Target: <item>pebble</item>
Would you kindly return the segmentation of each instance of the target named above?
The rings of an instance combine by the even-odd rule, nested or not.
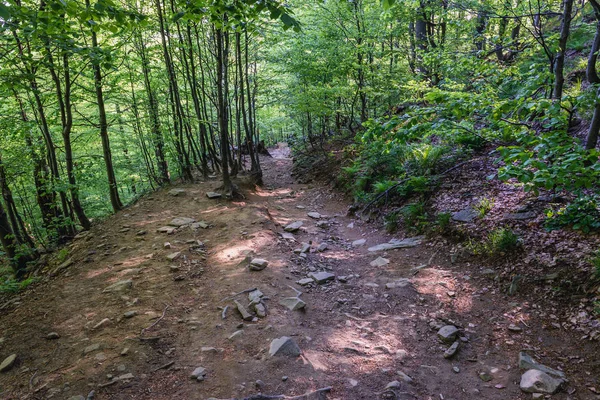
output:
[[[316,283],[321,284],[327,283],[328,281],[333,280],[335,279],[335,275],[327,272],[314,272],[309,274],[309,278],[310,276]]]
[[[298,231],[303,224],[303,222],[301,221],[296,221],[285,226],[284,229],[287,232],[293,232],[291,233]]]
[[[57,332],[51,332],[46,335],[46,339],[51,340],[57,339],[61,337],[60,336]]]
[[[173,189],[168,192],[169,195],[176,197],[185,195],[186,191],[183,189]]]
[[[513,324],[511,324],[508,326],[508,330],[514,332],[522,332],[522,328]]]
[[[122,291],[128,290],[132,288],[133,284],[132,280],[124,280],[115,283],[107,287],[103,290],[103,293],[109,293],[124,292]]]
[[[460,368],[456,366],[455,366],[451,369],[456,373],[460,373]]]
[[[131,318],[137,315],[137,311],[133,310],[132,311],[128,311],[123,314],[124,317],[127,318]]]
[[[328,248],[328,244],[324,242],[323,243],[319,243],[321,244],[317,247],[317,251],[319,252],[323,252],[327,250]]]
[[[242,317],[245,321],[249,321],[252,320],[253,316],[249,313],[243,305],[236,300],[234,303],[235,304],[238,311]]]
[[[321,218],[321,214],[317,212],[311,212],[307,213],[307,217],[308,216],[311,218],[315,219],[319,219]]]
[[[90,345],[84,348],[84,354],[87,354],[92,352],[95,351],[99,350],[101,347],[102,346],[98,343]]]
[[[206,195],[209,199],[217,199],[222,197],[223,196],[219,193],[214,192],[210,191],[212,192],[207,192]]]
[[[181,253],[182,252],[175,252],[166,256],[167,260],[169,261],[173,261],[180,257]]]
[[[378,258],[370,262],[370,266],[375,267],[382,267],[386,265],[390,262],[390,260],[382,257],[378,257]]]
[[[243,330],[238,330],[236,331],[228,337],[228,340],[233,340],[238,337],[242,335],[243,335]]]
[[[104,319],[97,323],[92,329],[95,330],[105,326],[109,324],[110,323],[110,319],[108,318],[104,318]]]
[[[268,265],[268,261],[263,259],[257,258],[255,258],[250,261],[249,269],[255,271],[260,271],[265,269]]]
[[[297,281],[295,282],[298,284],[302,286],[305,286],[314,282],[315,281],[311,278],[304,278]]]
[[[359,239],[352,242],[352,247],[358,247],[362,246],[366,243],[366,239]]]
[[[279,304],[283,305],[284,306],[290,310],[293,311],[299,310],[305,308],[306,304],[304,301],[297,297],[290,297],[280,300]]]
[[[397,371],[397,375],[399,376],[401,380],[407,383],[412,383],[413,381],[413,379],[409,376],[403,372],[401,371]]]
[[[459,341],[455,341],[444,353],[444,358],[449,359],[453,357],[458,351],[460,346],[460,342]]]
[[[196,220],[192,218],[184,217],[178,217],[171,220],[168,225],[171,226],[178,227],[182,227],[193,223],[197,221]]]
[[[11,369],[13,366],[17,358],[17,354],[13,354],[4,359],[0,365],[0,372],[5,372]]]

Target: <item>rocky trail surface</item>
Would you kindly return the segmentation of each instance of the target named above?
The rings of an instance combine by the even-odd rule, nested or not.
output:
[[[167,188],[144,198],[78,237],[71,245],[63,263],[46,268],[53,277],[3,304],[0,312],[0,397],[4,399],[305,399],[536,399],[556,390],[555,399],[595,399],[599,373],[597,346],[571,338],[548,311],[524,298],[508,297],[494,286],[494,270],[459,259],[453,263],[445,243],[431,239],[387,234],[359,218],[346,216],[348,205],[341,196],[321,186],[296,184],[290,175],[292,162],[284,149],[275,149],[272,158],[262,158],[266,187],[245,192],[245,200],[230,202],[212,194],[219,185],[218,179]]]

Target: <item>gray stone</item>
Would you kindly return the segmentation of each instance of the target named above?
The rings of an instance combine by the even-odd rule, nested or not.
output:
[[[249,301],[252,303],[256,302],[260,302],[262,298],[264,295],[260,290],[256,289],[248,294]]]
[[[459,341],[455,341],[444,353],[444,358],[449,359],[453,357],[458,351],[460,346],[460,342]]]
[[[566,376],[564,372],[556,370],[541,364],[537,362],[525,352],[520,352],[519,357],[519,369],[530,370],[532,369],[541,371],[555,378],[566,380]]]
[[[302,309],[306,306],[306,303],[302,300],[297,297],[289,297],[281,300],[279,303],[287,308],[292,311],[294,311]]]
[[[508,324],[510,325],[506,328],[510,331],[513,332],[522,332],[522,328],[518,326],[513,324]]]
[[[283,239],[291,241],[295,241],[296,240],[294,235],[292,233],[286,232],[279,233]]]
[[[116,378],[116,380],[120,380],[118,381],[125,380],[130,380],[135,378],[135,376],[131,373],[127,373],[122,375],[121,375]]]
[[[182,252],[175,252],[166,256],[167,260],[169,261],[173,261],[180,257],[181,253]]]
[[[482,381],[487,382],[491,381],[493,378],[488,372],[482,371],[484,372],[480,372],[478,376]]]
[[[401,288],[409,286],[411,283],[409,279],[405,278],[402,278],[398,280],[393,282],[391,282],[386,284],[386,288],[388,289]]]
[[[412,383],[413,381],[413,379],[405,373],[402,371],[397,371],[397,375],[399,376],[401,380],[407,383]]]
[[[403,239],[403,240],[392,239],[390,242],[381,244],[368,248],[369,251],[373,252],[380,251],[384,251],[403,248],[407,248],[414,247],[420,244],[423,240],[425,236],[418,236],[416,237]]]
[[[201,367],[197,367],[192,373],[190,377],[192,378],[190,379],[195,379],[198,381],[202,381],[205,379],[207,372],[205,368]]]
[[[315,281],[311,278],[304,278],[297,281],[295,282],[298,284],[302,286],[305,286],[314,282]]]
[[[175,232],[176,228],[171,226],[163,226],[165,227],[158,228],[157,231],[159,233],[165,233],[169,235],[173,234]]]
[[[193,223],[189,226],[194,230],[203,229],[207,229],[210,227],[209,224],[203,221],[200,221],[198,222]]]
[[[103,327],[109,324],[110,323],[110,319],[109,318],[105,318],[99,322],[95,325],[94,325],[92,329],[95,330]]]
[[[452,219],[459,222],[470,222],[474,220],[479,214],[479,212],[469,207],[463,210],[456,212],[452,214]]]
[[[87,400],[85,399],[87,398],[82,395],[74,395],[76,396],[72,396],[67,399],[69,400]]]
[[[401,384],[400,382],[396,380],[397,381],[393,381],[387,384],[385,388],[387,390],[399,389],[401,388]]]
[[[446,325],[439,329],[438,334],[437,332],[438,337],[442,342],[446,343],[450,343],[454,342],[457,336],[459,331],[458,330],[455,326],[451,325]]]
[[[318,253],[319,252],[323,252],[327,250],[328,248],[328,244],[324,242],[322,244],[321,242],[317,248]]]
[[[294,340],[289,337],[284,336],[273,340],[270,345],[269,354],[272,357],[277,356],[298,357],[301,353],[300,349]]]
[[[455,366],[452,368],[453,372],[458,373],[460,373],[460,368],[456,366]]]
[[[310,244],[306,243],[302,243],[301,245],[302,247],[300,249],[300,253],[305,253],[309,252],[311,247]]]
[[[169,224],[170,226],[179,227],[192,224],[192,223],[196,222],[196,220],[191,218],[185,217],[177,217],[170,221]]]
[[[234,340],[234,339],[243,335],[243,330],[237,330],[228,337],[228,340]]]
[[[0,365],[0,372],[5,372],[11,369],[13,366],[17,358],[17,354],[13,354],[4,359]]]
[[[176,197],[185,195],[186,191],[183,189],[173,189],[168,192],[169,195]]]
[[[123,314],[124,317],[127,318],[131,318],[137,315],[137,311],[133,310],[132,311],[128,311]]]
[[[320,213],[316,212],[310,212],[306,214],[311,218],[316,219],[320,219],[321,217]]]
[[[209,199],[217,199],[222,197],[223,196],[219,193],[215,192],[210,191],[212,192],[207,192],[206,195]]]
[[[331,273],[325,272],[313,272],[309,274],[309,277],[313,279],[316,283],[320,284],[324,284],[331,280],[335,280],[335,275]]]
[[[353,241],[352,244],[353,247],[358,247],[362,246],[366,243],[366,239],[360,239]]]
[[[303,224],[303,222],[301,221],[296,221],[285,226],[284,229],[287,232],[294,232],[298,231]]]
[[[267,313],[266,308],[262,302],[257,302],[259,303],[253,303],[252,306],[258,318],[263,318],[267,316]]]
[[[544,398],[544,394],[542,393],[532,393],[532,399],[537,400],[542,399]]]
[[[250,321],[254,318],[253,317],[246,309],[243,305],[236,300],[234,303],[235,304],[238,311],[242,317],[244,321]]]
[[[124,280],[115,283],[107,287],[103,290],[103,293],[111,293],[122,292],[128,290],[132,288],[133,284],[132,280]]]
[[[263,259],[257,258],[255,258],[250,261],[249,269],[253,271],[260,271],[265,269],[268,265],[268,261]]]
[[[84,348],[84,354],[87,354],[98,350],[101,348],[101,344],[98,343],[90,345]]]
[[[544,372],[534,369],[530,369],[523,374],[521,378],[520,385],[521,390],[528,393],[538,393],[553,394],[557,392],[564,381],[561,379],[556,379]]]
[[[389,259],[383,258],[384,257],[379,257],[371,262],[370,261],[370,266],[375,267],[382,267],[386,265],[390,262]]]
[[[51,340],[57,339],[61,337],[60,336],[57,332],[51,332],[46,335],[46,339]]]

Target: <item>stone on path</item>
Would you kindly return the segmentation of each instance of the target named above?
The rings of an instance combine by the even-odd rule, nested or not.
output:
[[[321,214],[317,212],[310,212],[306,214],[311,218],[315,219],[319,219],[321,218]]]
[[[365,244],[366,243],[366,239],[359,239],[352,242],[352,247],[359,247]]]
[[[97,323],[92,329],[95,330],[105,326],[110,323],[110,319],[108,318],[104,318],[104,319]]]
[[[215,192],[210,191],[212,192],[207,192],[206,195],[209,199],[217,199],[222,197],[223,196],[219,193]]]
[[[390,282],[385,285],[387,289],[391,289],[407,287],[411,284],[410,280],[407,278],[401,278],[393,282]]]
[[[137,311],[133,310],[132,311],[128,311],[123,314],[124,317],[127,318],[131,318],[137,315]]]
[[[238,337],[242,335],[243,335],[243,330],[237,330],[228,337],[228,340],[233,340]]]
[[[263,259],[257,258],[255,258],[250,261],[249,269],[253,271],[260,271],[264,269],[268,266],[268,261]]]
[[[98,343],[94,344],[92,344],[84,348],[84,354],[86,354],[99,350],[101,347],[102,346]]]
[[[521,390],[528,393],[539,393],[552,394],[556,393],[564,381],[561,379],[556,379],[544,372],[534,369],[530,369],[523,374],[521,378],[520,385]]]
[[[257,302],[259,303],[252,303],[252,307],[254,310],[257,316],[257,317],[262,318],[266,317],[267,315],[266,307],[265,306],[262,302]]]
[[[209,224],[204,221],[198,221],[200,222],[195,222],[190,225],[191,229],[195,230],[202,229],[207,229],[210,227]]]
[[[455,341],[444,353],[444,358],[448,359],[451,358],[457,353],[460,346],[460,342],[459,341]]]
[[[201,367],[197,367],[192,373],[190,377],[192,378],[190,379],[195,379],[198,381],[203,381],[205,378],[207,373],[205,368]]]
[[[289,337],[284,336],[273,340],[270,345],[269,354],[272,357],[277,356],[298,357],[301,353],[300,349],[294,340]]]
[[[4,359],[0,365],[0,372],[5,372],[11,369],[13,366],[16,360],[17,356],[16,354],[13,354]]]
[[[67,399],[68,400],[87,400],[85,399],[87,398],[82,395],[74,395],[76,396],[72,396]]]
[[[184,217],[178,217],[173,219],[169,222],[169,226],[180,227],[194,223],[196,220],[192,218]]]
[[[286,240],[294,241],[296,240],[294,235],[288,232],[283,232],[279,234],[282,236],[281,237]]]
[[[446,343],[450,343],[454,342],[457,336],[459,331],[458,330],[455,326],[451,325],[446,325],[439,329],[438,334],[437,332],[438,337],[442,342]]]
[[[305,286],[314,282],[315,281],[311,278],[304,278],[297,281],[295,282],[298,284],[302,286]]]
[[[186,191],[183,189],[173,189],[168,192],[169,195],[176,197],[185,195]]]
[[[303,222],[301,221],[296,221],[294,222],[289,224],[284,227],[284,230],[287,232],[293,232],[291,233],[298,231],[303,224]]]
[[[370,261],[370,266],[375,267],[382,267],[386,265],[390,262],[389,259],[383,258],[384,257],[379,257],[371,262]]]
[[[119,281],[107,287],[103,290],[103,293],[109,293],[122,292],[126,290],[128,290],[132,288],[133,284],[132,280],[122,280],[124,281]]]
[[[456,212],[452,214],[452,219],[459,222],[470,222],[474,220],[479,214],[479,212],[469,207],[460,211]]]
[[[175,252],[166,256],[167,260],[169,261],[173,261],[180,257],[181,253],[182,252]]]
[[[163,226],[165,227],[158,228],[157,231],[159,233],[165,233],[169,235],[174,233],[176,229],[175,227],[169,226]]]
[[[528,370],[532,369],[541,371],[555,378],[566,380],[566,376],[564,372],[556,370],[541,364],[537,362],[525,352],[520,352],[519,357],[519,368],[521,369]]]
[[[417,236],[417,237],[402,239],[404,240],[393,239],[389,241],[391,242],[381,244],[374,246],[368,248],[369,251],[373,252],[390,250],[402,248],[407,248],[414,247],[420,244],[424,238],[424,236]]]
[[[54,340],[60,338],[60,335],[56,332],[51,332],[46,335],[46,339],[50,340]]]
[[[249,301],[253,303],[258,302],[260,302],[262,298],[264,295],[260,290],[256,289],[248,294]]]
[[[327,250],[328,248],[328,244],[324,242],[321,242],[317,248],[317,252],[323,252]]]
[[[331,280],[335,280],[335,275],[331,273],[325,272],[313,272],[309,274],[309,277],[313,279],[316,283],[320,284],[324,284]]]
[[[238,311],[241,315],[244,321],[250,321],[254,318],[253,317],[246,309],[243,305],[236,300],[234,303],[235,304]]]
[[[303,309],[306,305],[304,301],[297,297],[289,297],[281,300],[279,303],[287,308],[292,311]]]
[[[401,380],[407,383],[412,383],[413,381],[413,379],[405,373],[402,371],[397,371],[397,375],[399,376]]]

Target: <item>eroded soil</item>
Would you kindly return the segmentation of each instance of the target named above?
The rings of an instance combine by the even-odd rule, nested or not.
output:
[[[245,191],[245,201],[209,200],[204,194],[219,187],[218,179],[177,187],[187,191],[176,198],[167,194],[173,187],[156,192],[94,227],[88,236],[75,240],[68,252],[74,263],[23,294],[0,312],[1,359],[15,352],[19,356],[15,367],[0,375],[0,396],[5,399],[66,399],[94,391],[96,399],[225,399],[250,397],[260,392],[271,395],[298,395],[325,387],[332,387],[327,399],[529,399],[519,388],[518,353],[525,349],[540,362],[565,371],[570,383],[555,399],[594,399],[600,373],[597,343],[578,340],[553,320],[552,313],[522,294],[510,298],[497,287],[486,266],[459,259],[453,264],[446,244],[427,238],[417,247],[372,253],[367,248],[403,235],[390,236],[374,225],[346,215],[348,205],[341,196],[325,187],[296,184],[290,176],[291,161],[281,149],[273,151],[274,158],[262,158],[266,187]],[[252,323],[241,320],[232,300],[248,305],[248,294],[233,295],[251,288],[259,288],[267,297],[268,316]],[[458,354],[449,360],[442,356],[448,345],[439,342],[434,325],[453,324],[460,328],[462,340]],[[293,337],[303,352],[299,358],[268,357],[269,342],[281,336]],[[187,217],[208,223],[211,227],[194,231],[188,225],[170,235],[156,232],[176,217]],[[329,284],[302,286],[295,283],[312,271],[333,272],[339,278]],[[290,311],[278,303],[282,298],[293,296],[298,289],[307,305],[305,311]],[[294,221],[304,222],[294,241],[282,238],[283,226]],[[249,271],[245,259],[250,254],[270,261],[263,271]],[[102,293],[110,284],[131,278],[133,287],[117,293]],[[191,371],[200,366],[207,369],[205,381],[190,380]],[[312,251],[304,258],[293,252],[304,243],[312,243]],[[369,264],[380,255],[391,263],[377,268]],[[402,383],[393,393],[383,389],[394,379]],[[411,283],[388,289],[386,284],[407,278]],[[316,221],[306,213],[317,212],[326,216]],[[172,262],[165,257],[179,250],[180,257]],[[402,381],[398,370],[412,378],[412,383]],[[483,371],[493,378],[488,383],[479,378]],[[61,335],[57,340],[45,338],[50,331]],[[364,245],[352,247],[353,240],[367,239]],[[329,246],[325,252],[315,250],[323,241]],[[507,330],[510,323],[522,329],[521,333]],[[127,311],[136,311],[136,316],[124,318]],[[198,247],[192,240],[200,240],[205,247]],[[239,329],[243,333],[229,339]],[[110,319],[94,329],[105,318]]]

